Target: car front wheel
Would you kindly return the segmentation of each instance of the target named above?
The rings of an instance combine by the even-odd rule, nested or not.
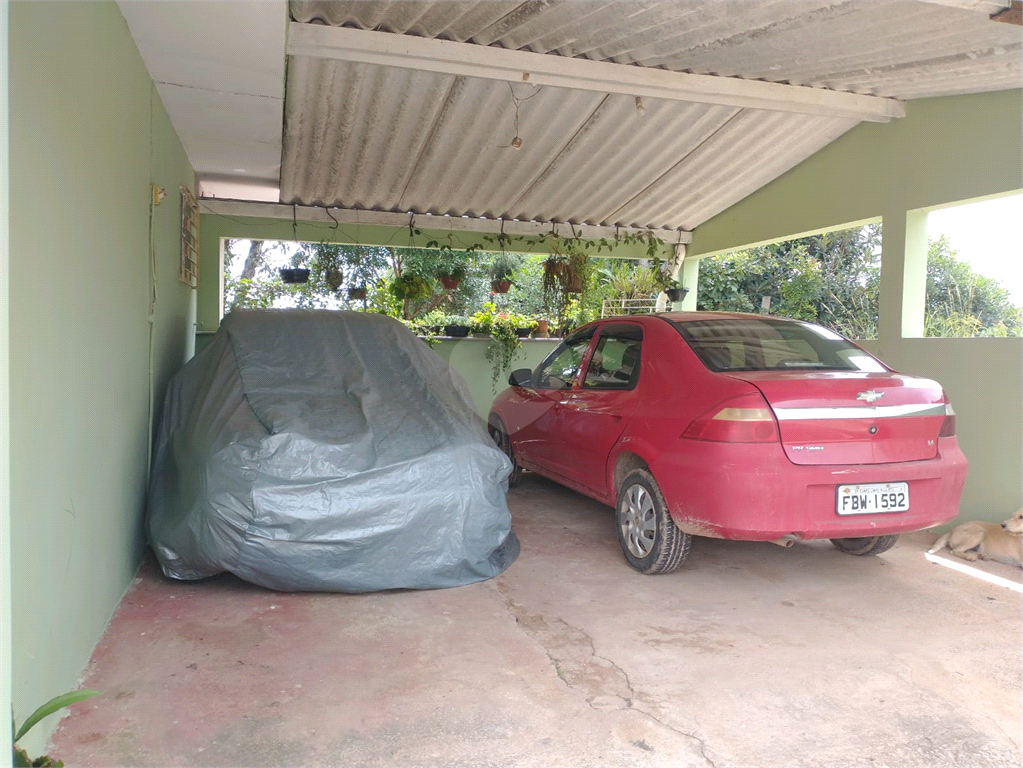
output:
[[[509,487],[514,487],[520,481],[522,474],[522,468],[516,463],[510,439],[506,431],[502,422],[496,417],[491,417],[488,429],[492,437],[499,449],[507,455],[513,466],[512,472],[509,476]]]
[[[664,498],[652,475],[646,469],[637,469],[627,475],[622,482],[618,492],[616,514],[619,541],[625,557],[631,566],[642,573],[650,575],[672,572],[683,564],[690,550],[692,536],[679,530],[670,515]]]
[[[831,539],[832,544],[841,551],[851,555],[864,556],[880,554],[892,548],[899,538],[899,534],[872,537]]]

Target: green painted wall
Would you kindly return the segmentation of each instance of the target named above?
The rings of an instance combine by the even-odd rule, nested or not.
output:
[[[4,425],[9,424],[9,258],[8,235],[9,231],[8,122],[8,4],[4,1],[0,6],[0,713],[11,712],[11,629],[10,538],[10,451],[9,431]],[[11,732],[3,726],[0,730],[0,755],[10,755]]]
[[[493,368],[490,362],[486,360],[485,353],[489,342],[488,338],[469,338],[460,339],[445,339],[434,347],[435,351],[451,365],[465,380],[469,388],[478,412],[485,419],[495,395],[507,387],[508,374],[515,368],[535,368],[539,363],[561,340],[543,339],[524,339],[522,349],[514,359],[511,368],[502,372],[495,386],[492,378]]]
[[[750,244],[772,242],[906,211],[1020,190],[1023,164],[1023,90],[919,100],[906,103],[906,117],[886,123],[863,123],[779,178],[695,229],[687,254],[690,258],[703,257]]]
[[[192,291],[178,281],[181,185],[194,186],[194,174],[115,3],[10,3],[10,250],[10,383],[12,626],[12,675],[14,711],[19,720],[48,698],[75,687],[95,645],[140,562],[144,546],[142,524],[149,441],[149,395],[151,386],[159,403],[166,378],[182,364],[192,336]],[[167,189],[167,199],[152,212],[158,299],[153,326],[153,377],[150,373],[150,183]],[[29,751],[41,751],[53,718],[27,737]]]
[[[906,118],[885,124],[863,123],[778,179],[696,229],[687,256],[699,258],[758,243],[774,242],[828,229],[881,218],[884,230],[879,339],[866,343],[869,349],[899,370],[936,379],[944,385],[956,409],[959,440],[971,467],[961,506],[961,518],[1001,521],[1023,504],[1023,339],[914,339],[921,334],[926,210],[952,203],[1010,193],[1023,188],[1023,90],[909,102]]]
[[[971,462],[962,505],[963,518],[1001,522],[1022,505],[1021,476],[1023,468],[1023,363],[1019,339],[929,339],[905,339],[893,353],[882,357],[897,369],[939,380],[952,401],[957,417],[957,435],[961,449]]]

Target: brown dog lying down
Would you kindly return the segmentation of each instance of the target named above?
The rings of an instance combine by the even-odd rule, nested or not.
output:
[[[1023,508],[1000,525],[986,522],[970,522],[962,524],[940,537],[928,553],[935,553],[947,545],[953,555],[971,561],[979,559],[992,560],[1011,565],[1023,566]]]

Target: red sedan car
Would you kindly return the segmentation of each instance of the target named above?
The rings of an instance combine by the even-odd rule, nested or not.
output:
[[[488,419],[490,432],[515,465],[513,483],[526,468],[616,508],[620,545],[630,565],[649,574],[671,572],[685,561],[693,536],[789,543],[796,540],[830,539],[839,550],[858,555],[873,555],[893,547],[899,533],[933,527],[956,517],[968,466],[955,438],[955,415],[941,386],[932,380],[899,374],[845,338],[814,324],[759,315],[695,312],[609,318],[584,326],[568,337],[534,370],[514,370],[509,387],[496,398]]]

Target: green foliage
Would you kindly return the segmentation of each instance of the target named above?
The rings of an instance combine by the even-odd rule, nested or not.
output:
[[[68,692],[53,698],[36,709],[25,721],[20,728],[15,729],[15,724],[12,717],[12,743],[15,744],[31,730],[39,721],[63,708],[100,694],[98,691],[84,689]],[[50,766],[63,766],[63,762],[44,755],[34,759],[29,758],[26,751],[14,745],[13,764],[16,768],[22,768]]]
[[[263,308],[277,306],[293,306],[311,308],[336,308],[353,306],[347,296],[348,289],[363,287],[379,289],[379,278],[389,265],[389,249],[331,243],[305,244],[288,255],[288,248],[293,244],[267,241],[234,241],[225,243],[225,306],[227,310],[243,308]],[[309,282],[302,284],[283,284],[277,271],[281,265],[310,269]],[[248,253],[242,254],[239,248],[239,242],[249,242]],[[244,264],[238,276],[232,276],[237,264],[243,260]]]
[[[394,278],[389,285],[389,290],[400,302],[420,302],[427,301],[433,297],[435,286],[434,282],[415,274],[407,273],[399,277]]]
[[[492,253],[475,247],[456,249],[457,238],[451,235],[444,240],[429,241],[426,248],[397,248],[328,243],[302,245],[256,241],[229,241],[225,258],[225,296],[227,308],[285,306],[361,309],[385,314],[426,327],[443,324],[424,320],[438,310],[448,315],[472,315],[489,302],[500,313],[527,318],[522,327],[531,327],[539,316],[550,318],[552,328],[574,326],[599,316],[601,301],[610,291],[595,265],[604,260],[592,254],[609,253],[624,245],[639,245],[649,258],[658,260],[672,251],[650,232],[590,241],[575,236],[574,229],[570,238],[553,232],[531,238],[500,235],[483,238],[496,246]],[[277,270],[285,265],[310,269],[308,284],[284,285]],[[615,262],[629,264],[629,271],[642,292],[654,271],[620,259]],[[514,287],[506,294],[493,293],[491,282],[495,278],[510,279]],[[457,276],[461,281],[455,290],[442,289],[440,276]],[[506,251],[513,243],[517,249],[534,248],[552,253],[529,255]],[[349,298],[349,290],[364,286],[368,289],[366,300]],[[552,273],[554,282],[544,291],[545,273]],[[249,246],[249,253],[243,253],[238,243]]]
[[[514,253],[502,253],[495,254],[491,263],[491,278],[495,281],[510,281],[514,282],[515,275],[522,266],[524,259],[520,254]]]
[[[602,298],[631,300],[638,299],[647,299],[657,295],[661,289],[660,282],[653,269],[639,268],[634,261],[616,260],[605,260],[605,265],[597,268],[596,272],[602,292]]]
[[[974,273],[969,265],[956,259],[956,255],[945,238],[929,242],[926,297],[925,335],[951,337],[995,336],[1023,336],[1023,308],[1013,305],[1011,295],[996,280]]]
[[[486,302],[480,310],[469,318],[469,325],[472,332],[489,334],[491,338],[486,349],[485,355],[492,367],[492,388],[496,391],[497,383],[510,368],[511,362],[522,347],[521,341],[517,335],[517,329],[521,327],[530,327],[534,324],[529,318],[513,313],[500,311],[493,302]]]
[[[757,248],[700,263],[698,309],[750,312],[758,311],[762,296],[772,296],[771,314],[816,321],[851,338],[876,338],[880,272],[880,225],[869,225],[862,228],[835,232]],[[929,243],[927,271],[925,335],[930,336],[1019,336],[1023,331],[1023,309],[1013,305],[1010,294],[997,281],[975,273],[966,262],[959,261],[945,238]]]
[[[875,224],[863,228],[821,235],[756,248],[701,262],[698,293],[698,309],[741,312],[759,312],[762,297],[771,296],[771,314],[818,322],[851,338],[870,338],[876,336],[880,270],[880,228]]]
[[[474,253],[469,251],[455,250],[448,246],[435,249],[434,254],[435,264],[435,277],[449,277],[460,281],[465,277],[474,262]],[[437,241],[431,241],[435,247]]]

